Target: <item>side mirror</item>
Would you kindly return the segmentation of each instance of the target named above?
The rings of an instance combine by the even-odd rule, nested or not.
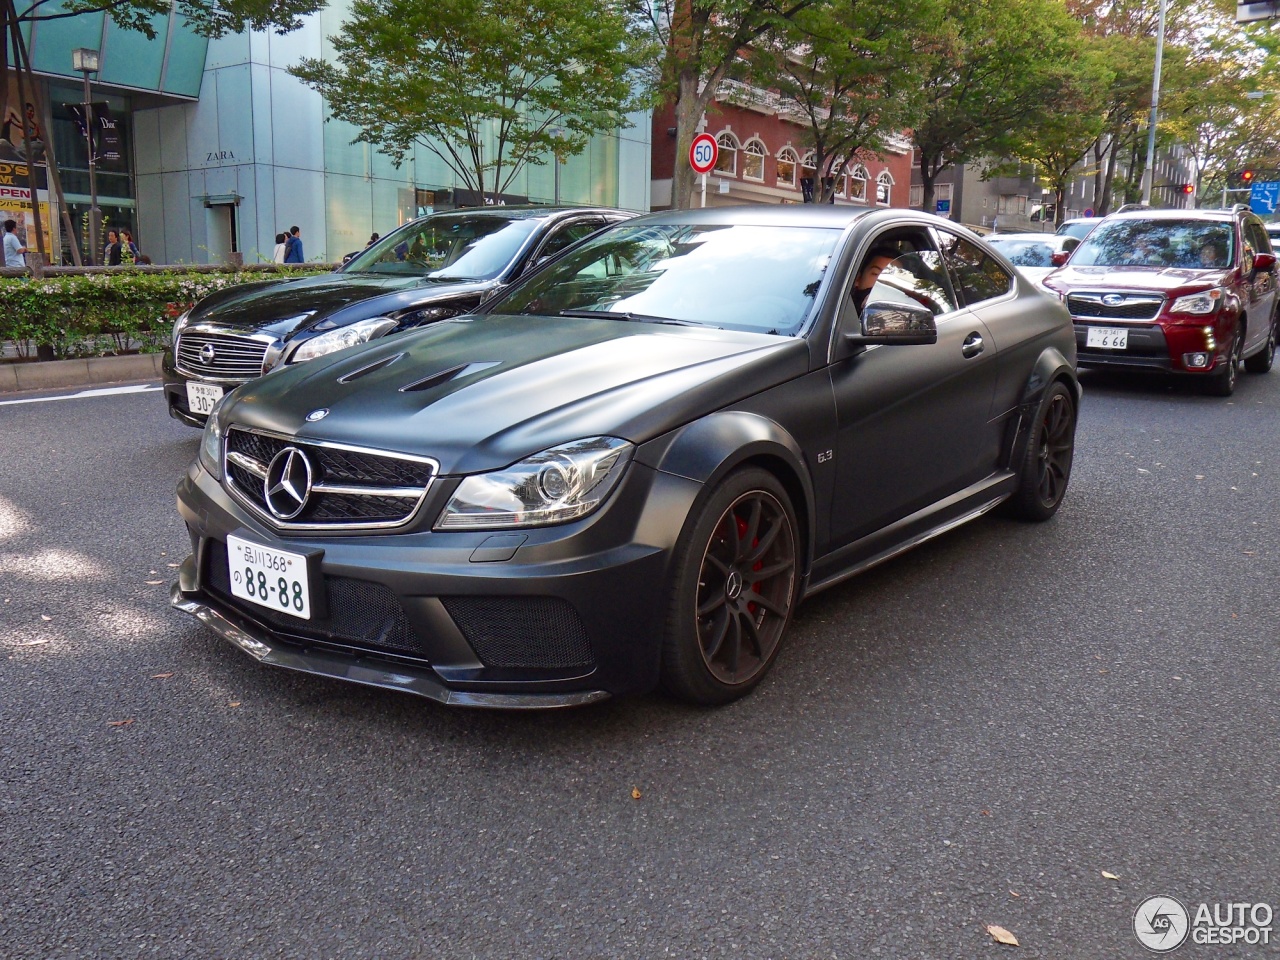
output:
[[[1067,261],[1069,257],[1069,252],[1065,251],[1058,252],[1054,252],[1051,256],[1051,264],[1056,267],[1064,265]]]
[[[1276,258],[1273,254],[1263,253],[1259,253],[1254,256],[1253,265],[1254,271],[1265,271],[1270,270],[1276,266]]]
[[[859,334],[849,334],[846,339],[856,344],[933,344],[937,342],[937,332],[933,313],[925,306],[877,301],[866,304],[861,315],[860,330]]]

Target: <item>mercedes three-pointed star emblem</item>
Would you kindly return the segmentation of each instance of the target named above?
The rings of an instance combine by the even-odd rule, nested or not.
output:
[[[299,515],[305,507],[311,490],[312,480],[311,466],[305,454],[298,448],[290,446],[279,451],[270,462],[264,481],[264,492],[266,504],[274,516],[281,520],[289,520]]]

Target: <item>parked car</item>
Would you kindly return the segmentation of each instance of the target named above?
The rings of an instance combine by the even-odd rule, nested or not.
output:
[[[1266,373],[1272,366],[1276,342],[1276,259],[1262,221],[1244,208],[1232,210],[1141,210],[1109,216],[1074,252],[1068,265],[1045,278],[1044,286],[1062,296],[1075,324],[1080,365],[1161,371],[1201,378],[1208,392],[1227,397],[1235,390],[1240,362],[1252,373]]]
[[[986,241],[1007,257],[1012,264],[1025,276],[1034,282],[1040,282],[1057,267],[1065,263],[1070,254],[1080,242],[1079,238],[1065,234],[1054,235],[1031,233],[1014,233],[1010,234],[998,234],[986,237]]]
[[[171,601],[260,662],[465,705],[514,708],[566,706],[653,687],[698,703],[725,703],[753,689],[774,662],[798,601],[1004,503],[1019,516],[1044,521],[1058,510],[1069,480],[1078,402],[1073,335],[1066,312],[967,229],[907,210],[753,206],[655,214],[605,230],[523,280],[478,315],[449,319],[272,374],[241,387],[216,404],[177,500],[196,549],[180,568]]]
[[[631,214],[607,208],[481,207],[435,214],[410,222],[349,258],[337,272],[315,277],[238,285],[209,295],[177,319],[164,361],[165,393],[170,415],[191,426],[202,427],[211,408],[226,392],[277,367],[303,362],[402,329],[471,311],[529,269],[582,238]]]
[[[1276,247],[1278,242],[1280,242],[1280,222],[1268,222],[1265,225],[1268,236],[1272,243],[1273,251]]]
[[[1055,235],[1073,237],[1079,240],[1085,238],[1103,218],[1092,217],[1090,218],[1076,218],[1064,220],[1056,229]]]

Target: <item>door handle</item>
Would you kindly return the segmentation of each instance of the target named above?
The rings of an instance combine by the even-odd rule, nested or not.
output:
[[[977,356],[984,350],[984,342],[982,337],[978,332],[973,332],[964,341],[962,347],[962,355],[966,358],[972,358]]]

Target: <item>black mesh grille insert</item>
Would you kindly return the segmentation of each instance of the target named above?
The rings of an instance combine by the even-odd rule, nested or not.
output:
[[[296,636],[351,646],[396,653],[426,660],[427,649],[410,624],[394,592],[382,584],[343,577],[329,576],[324,577],[328,615],[327,619],[303,620],[287,616],[234,597],[231,592],[227,551],[224,543],[214,541],[209,547],[206,587],[233,607],[283,632]]]
[[[552,668],[587,667],[595,663],[588,637],[577,613],[566,600],[552,597],[484,597],[458,596],[440,598],[443,605],[483,663],[492,667]]]
[[[1152,319],[1158,315],[1163,301],[1159,298],[1127,298],[1124,302],[1113,305],[1104,304],[1095,296],[1091,297],[1068,295],[1067,306],[1072,316],[1099,318],[1107,318],[1137,320]]]

